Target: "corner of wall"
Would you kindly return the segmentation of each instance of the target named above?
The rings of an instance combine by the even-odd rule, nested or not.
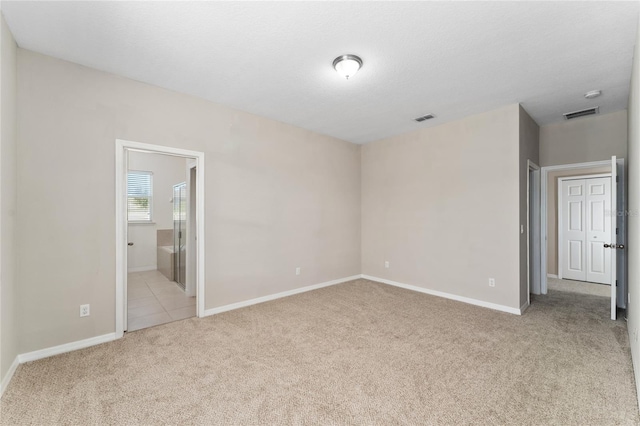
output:
[[[520,266],[520,281],[519,302],[520,306],[524,306],[528,302],[529,284],[529,229],[527,228],[528,220],[528,186],[529,160],[539,166],[539,126],[530,116],[521,104],[519,104],[519,118],[518,122],[519,126],[519,218],[521,227],[520,231],[519,240],[520,256],[519,260]]]
[[[19,323],[16,318],[18,314],[17,301],[15,241],[16,193],[16,153],[17,149],[16,136],[17,123],[16,119],[17,45],[2,15],[0,14],[0,157],[0,325],[0,380],[2,384],[3,390],[14,369],[13,365],[18,353],[18,334],[16,329]]]

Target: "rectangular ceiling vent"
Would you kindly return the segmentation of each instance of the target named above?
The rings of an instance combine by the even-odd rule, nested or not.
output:
[[[595,108],[591,108],[583,110],[567,113],[562,114],[565,118],[567,120],[573,119],[585,116],[597,114],[599,113],[599,107],[593,107]]]
[[[436,117],[432,114],[428,114],[414,119],[414,121],[418,122],[422,122]]]

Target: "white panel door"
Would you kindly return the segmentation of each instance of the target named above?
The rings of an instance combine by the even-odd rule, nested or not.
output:
[[[612,189],[610,177],[563,180],[559,189],[562,195],[561,215],[559,222],[562,232],[562,239],[560,243],[560,266],[561,278],[605,284],[611,284],[612,261],[609,246],[612,233],[611,206]]]
[[[586,179],[586,281],[604,284],[611,284],[611,268],[612,266],[610,249],[605,248],[605,244],[609,244],[612,240],[611,239],[612,224],[611,219],[611,177]]]
[[[562,278],[575,280],[586,281],[587,271],[585,263],[586,257],[585,248],[586,244],[585,215],[586,211],[585,200],[585,179],[580,180],[570,180],[562,181],[562,215],[560,220],[563,231],[561,266],[562,270]]]

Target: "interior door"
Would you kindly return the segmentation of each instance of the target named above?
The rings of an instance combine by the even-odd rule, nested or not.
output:
[[[609,249],[611,265],[617,265],[617,238],[616,234],[617,220],[617,161],[616,156],[613,156],[611,160],[611,184],[614,188],[610,192],[610,217],[608,218],[610,223],[610,244],[603,246]],[[611,267],[611,319],[616,321],[617,315],[617,267]]]
[[[586,281],[603,284],[611,285],[611,269],[616,264],[611,262],[609,250],[603,246],[610,241],[612,225],[610,220],[611,204],[611,177],[605,177],[603,178],[585,179],[586,200]]]
[[[585,250],[586,243],[585,220],[586,213],[585,198],[585,180],[583,179],[561,181],[561,188],[563,200],[562,207],[561,225],[563,228],[563,239],[560,243],[562,256],[561,261],[561,278],[582,281],[586,281]]]

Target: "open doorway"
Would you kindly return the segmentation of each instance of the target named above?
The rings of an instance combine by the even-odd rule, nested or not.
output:
[[[616,318],[618,308],[626,309],[626,253],[624,249],[626,230],[626,217],[616,213],[626,211],[625,176],[624,159],[614,159],[605,161],[544,167],[541,171],[542,209],[541,244],[542,260],[540,294],[547,294],[548,290],[603,297],[603,308],[610,304],[604,299],[610,300],[611,319]]]
[[[132,331],[204,314],[204,190],[204,153],[118,140],[116,144],[116,227],[117,269],[116,298],[116,334],[121,337],[125,331]]]

